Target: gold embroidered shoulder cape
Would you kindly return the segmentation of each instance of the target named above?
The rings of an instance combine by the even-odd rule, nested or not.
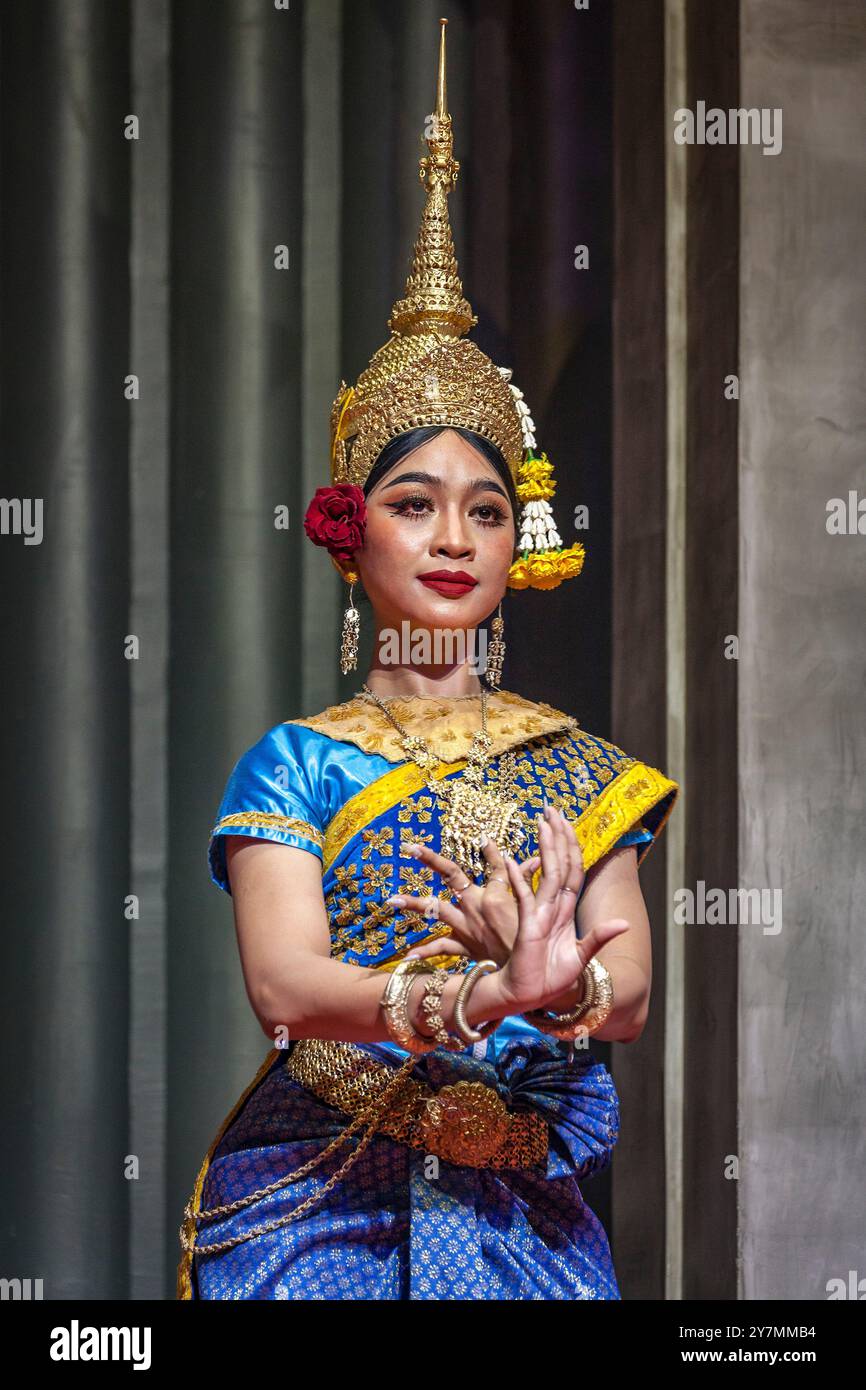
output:
[[[492,759],[507,751],[523,749],[522,768],[533,775],[525,778],[523,809],[529,834],[545,799],[562,808],[575,827],[587,869],[639,824],[645,834],[637,846],[641,863],[672,810],[680,788],[657,769],[629,755],[615,745],[582,730],[577,719],[545,702],[534,702],[506,690],[489,693],[488,722]],[[391,804],[418,792],[426,784],[423,772],[406,759],[399,733],[376,705],[361,694],[310,717],[287,722],[354,746],[396,764],[395,769],[352,798],[327,825],[324,834],[324,863],[332,862],[350,838]],[[410,734],[419,735],[444,762],[437,775],[448,775],[463,767],[475,732],[481,728],[481,696],[460,697],[414,696],[386,701],[389,709]]]
[[[278,723],[241,757],[231,776],[210,838],[209,860],[214,883],[230,893],[225,857],[225,836],[240,835],[272,840],[308,851],[321,861],[324,896],[332,931],[332,955],[353,963],[388,968],[412,945],[446,929],[386,903],[390,894],[451,896],[441,877],[404,850],[414,840],[440,850],[441,816],[434,785],[463,771],[474,733],[481,728],[481,697],[412,697],[391,701],[389,707],[408,733],[421,736],[441,762],[424,772],[406,756],[399,733],[378,706],[360,694],[317,715]],[[538,849],[536,816],[547,802],[561,809],[574,827],[587,871],[612,849],[634,844],[640,864],[657,838],[677,798],[678,786],[668,776],[609,742],[582,730],[575,718],[544,702],[534,702],[506,690],[489,694],[490,779],[498,782],[506,758],[510,800],[516,802],[515,827],[523,836],[518,858],[530,858]]]

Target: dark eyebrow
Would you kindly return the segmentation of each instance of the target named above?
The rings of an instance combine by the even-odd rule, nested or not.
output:
[[[475,478],[475,482],[471,482],[468,486],[468,491],[473,492],[499,492],[507,502],[509,496],[504,488],[500,488],[498,482],[494,482],[489,478]]]
[[[413,481],[424,483],[433,488],[441,488],[442,484],[441,479],[431,474],[421,471],[410,471],[402,474],[384,485],[382,491],[401,483]],[[469,483],[466,490],[470,493],[490,490],[498,492],[507,500],[509,500],[506,491],[498,483],[487,478],[478,478]]]
[[[442,484],[441,478],[436,478],[430,473],[402,473],[399,478],[392,478],[391,482],[387,482],[381,492],[387,492],[389,488],[394,488],[401,482],[425,482],[429,488],[441,488]]]

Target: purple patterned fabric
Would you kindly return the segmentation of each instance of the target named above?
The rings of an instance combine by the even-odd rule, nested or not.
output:
[[[378,1134],[332,1191],[294,1222],[221,1253],[195,1257],[192,1284],[193,1299],[431,1300],[620,1299],[608,1242],[601,1223],[583,1199],[578,1183],[608,1163],[619,1132],[618,1098],[607,1068],[588,1054],[552,1039],[529,1036],[509,1042],[494,1062],[439,1050],[420,1057],[411,1075],[436,1089],[459,1080],[478,1080],[497,1089],[510,1109],[536,1109],[549,1125],[550,1143],[546,1169],[478,1169],[454,1165]],[[226,1203],[265,1187],[318,1154],[349,1122],[344,1113],[318,1099],[287,1074],[281,1052],[224,1133],[206,1174],[201,1209]],[[199,1222],[197,1245],[219,1241],[278,1219],[321,1190],[359,1142],[357,1134],[305,1178],[221,1220]],[[387,1048],[371,1043],[364,1048],[391,1067],[399,1064]]]

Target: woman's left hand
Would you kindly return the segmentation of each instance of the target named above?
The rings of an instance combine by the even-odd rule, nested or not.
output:
[[[406,958],[422,958],[439,954],[464,955],[474,960],[493,959],[501,968],[509,959],[518,928],[518,907],[509,885],[505,862],[498,847],[489,837],[481,850],[490,868],[486,882],[482,885],[467,882],[466,872],[452,860],[422,845],[406,844],[402,851],[415,853],[420,860],[440,875],[451,891],[462,894],[459,903],[433,896],[393,895],[386,900],[388,904],[437,918],[449,926],[450,933],[413,946]],[[576,869],[579,876],[580,849],[571,826],[555,813],[548,819],[541,815],[536,819],[550,832],[550,849],[562,862],[563,881],[573,882]],[[542,860],[538,854],[522,862],[512,861],[528,884]]]

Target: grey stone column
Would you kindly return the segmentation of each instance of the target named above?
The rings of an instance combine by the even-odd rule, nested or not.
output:
[[[742,155],[740,573],[740,885],[783,892],[781,930],[752,925],[740,927],[739,1220],[742,1298],[824,1299],[830,1280],[866,1275],[866,1128],[863,1121],[866,951],[864,817],[866,642],[863,619],[866,584],[866,534],[828,534],[829,499],[866,498],[866,392],[864,388],[866,165],[863,94],[866,89],[866,11],[851,0],[790,0],[783,6],[743,0],[741,24],[742,106],[782,109],[783,147],[776,157],[747,146]]]

